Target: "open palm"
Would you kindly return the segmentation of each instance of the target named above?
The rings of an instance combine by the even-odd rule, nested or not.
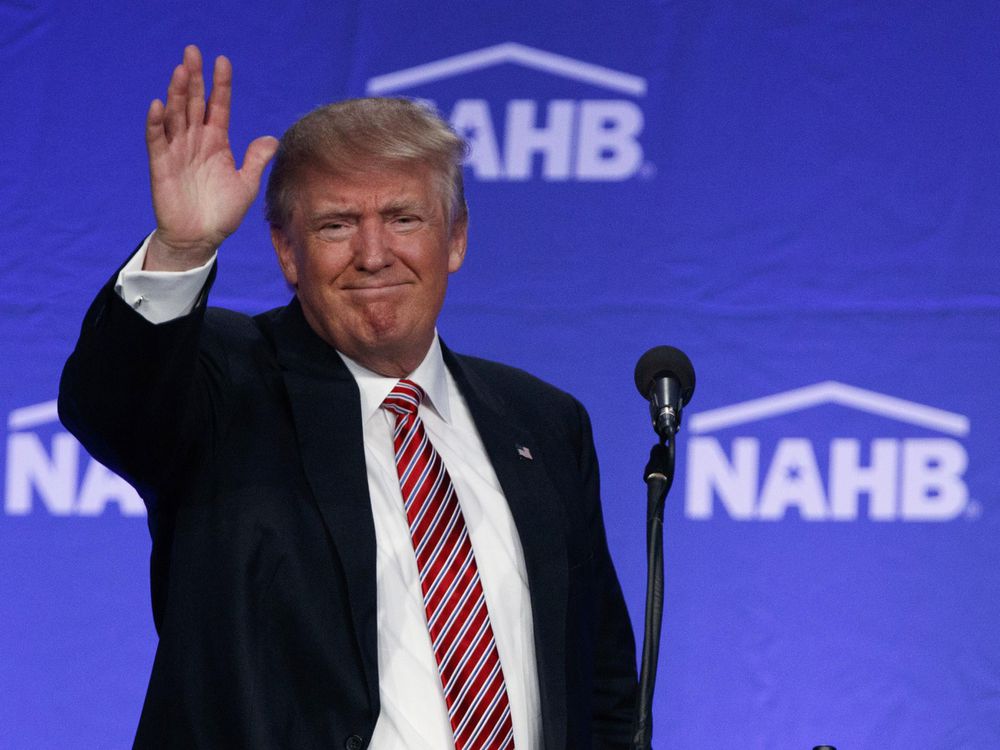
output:
[[[146,132],[153,203],[157,227],[147,252],[146,268],[152,270],[185,270],[205,263],[227,236],[237,229],[258,192],[263,169],[277,148],[277,140],[269,136],[257,138],[248,146],[242,168],[238,169],[229,144],[228,133],[233,68],[224,56],[215,60],[211,95],[206,104],[201,53],[193,45],[185,48],[183,63],[175,68],[169,84],[166,106],[158,99],[151,103],[147,117]]]

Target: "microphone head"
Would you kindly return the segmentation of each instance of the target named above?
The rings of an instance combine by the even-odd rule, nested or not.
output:
[[[680,386],[682,405],[686,405],[692,397],[695,387],[695,372],[690,359],[680,350],[672,346],[662,345],[648,350],[639,360],[635,369],[635,384],[642,397],[649,400],[656,379],[662,377],[674,377]]]

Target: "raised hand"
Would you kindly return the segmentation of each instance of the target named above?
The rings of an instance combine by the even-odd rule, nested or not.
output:
[[[152,102],[147,115],[146,132],[153,203],[157,227],[148,247],[145,265],[146,270],[185,270],[204,264],[227,236],[236,230],[258,192],[263,169],[277,149],[277,140],[270,136],[257,137],[247,148],[242,167],[238,170],[229,144],[228,131],[233,70],[228,59],[220,55],[215,62],[211,94],[206,105],[201,52],[191,44],[184,49],[183,63],[175,68],[169,84],[166,106],[158,98]]]

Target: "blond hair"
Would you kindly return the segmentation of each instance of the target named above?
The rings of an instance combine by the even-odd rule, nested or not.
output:
[[[447,213],[452,221],[467,215],[461,165],[467,151],[466,143],[437,113],[424,103],[398,98],[360,98],[341,101],[317,108],[294,123],[282,136],[269,177],[265,195],[265,216],[272,228],[283,228],[289,220],[298,182],[306,169],[318,169],[336,174],[355,172],[371,164],[398,165],[424,164],[429,166],[439,185]]]

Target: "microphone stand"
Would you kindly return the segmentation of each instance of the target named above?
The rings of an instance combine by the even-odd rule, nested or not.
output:
[[[665,498],[673,482],[675,457],[675,441],[673,435],[668,438],[661,435],[659,442],[652,447],[649,460],[644,471],[644,478],[647,485],[647,583],[644,628],[644,637],[641,661],[639,692],[636,708],[632,745],[633,750],[651,750],[652,718],[650,714],[654,690],[662,622],[664,578],[663,563],[663,514]]]

